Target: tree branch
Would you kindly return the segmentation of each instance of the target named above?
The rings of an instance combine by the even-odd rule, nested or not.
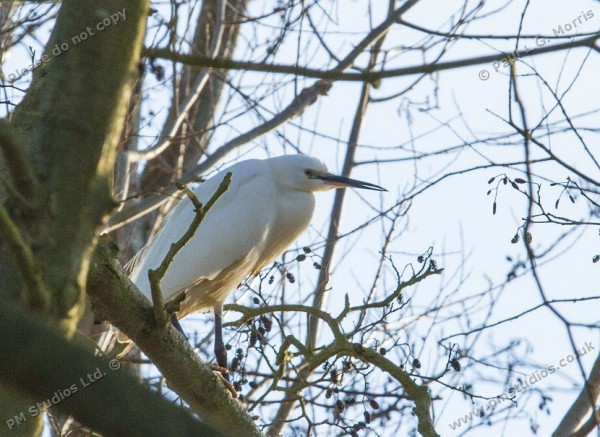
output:
[[[590,420],[594,421],[594,427],[598,426],[600,417],[596,412],[596,404],[600,395],[600,353],[595,361],[589,376],[579,395],[569,409],[552,435],[554,437],[569,436],[578,431],[579,426],[586,416],[591,415]]]
[[[111,191],[116,152],[143,41],[148,9],[148,0],[105,0],[101,6],[90,0],[65,0],[61,4],[54,28],[45,48],[49,61],[36,70],[26,96],[15,110],[11,122],[21,141],[27,140],[27,157],[40,182],[41,201],[36,215],[19,223],[24,233],[31,236],[35,255],[39,265],[43,265],[42,276],[53,297],[52,313],[71,334],[83,311],[85,277],[98,228],[114,207]],[[0,258],[0,285],[17,295],[22,284],[7,281],[1,271],[5,265]],[[120,23],[103,28],[102,20],[111,17],[121,17]],[[57,56],[52,54],[54,47],[66,44],[69,49]],[[72,42],[82,35],[85,40],[79,43]]]
[[[215,435],[214,430],[196,420],[185,410],[162,398],[156,393],[150,392],[125,370],[120,368],[120,362],[93,355],[84,345],[66,341],[63,334],[8,300],[2,300],[0,307],[0,340],[3,352],[0,356],[0,377],[2,382],[30,395],[41,404],[33,403],[24,411],[3,411],[3,426],[11,427],[19,435],[22,424],[15,419],[25,417],[25,421],[42,414],[48,404],[74,417],[80,422],[105,435],[127,435],[145,437],[152,435]]]
[[[346,190],[338,190],[335,194],[326,241],[326,245],[323,255],[322,265],[314,292],[313,303],[314,308],[322,309],[325,302],[325,296],[326,286],[329,280],[329,272],[331,268],[331,262],[338,237],[338,229]],[[343,176],[349,176],[354,165],[354,159],[361,127],[369,100],[370,84],[365,82],[362,87],[349,138],[342,172]],[[375,65],[387,30],[400,15],[399,11],[407,10],[407,5],[411,6],[417,2],[406,2],[399,10],[391,13],[387,20],[376,28],[377,32],[370,32],[379,35],[371,51],[369,62],[369,70],[373,69]],[[274,422],[269,431],[270,436],[281,432],[295,404],[294,398],[298,397],[299,392],[291,390],[286,397],[287,402],[283,402],[278,411]],[[307,347],[310,352],[316,347],[318,330],[320,319],[312,315],[309,317],[306,337]],[[307,366],[301,371],[301,379],[308,379],[314,368]]]
[[[170,387],[210,426],[227,435],[260,436],[261,434],[250,417],[238,402],[233,399],[224,389],[220,380],[205,363],[201,361],[188,343],[171,325],[157,326],[154,319],[151,305],[127,277],[116,257],[116,249],[107,236],[101,236],[91,264],[88,279],[88,293],[92,300],[93,307],[97,315],[108,320],[134,341],[166,378]]]
[[[141,54],[146,57],[159,58],[179,62],[189,66],[208,68],[263,72],[281,74],[287,74],[332,81],[352,81],[374,83],[383,79],[421,74],[425,74],[465,67],[492,63],[515,57],[515,53],[502,53],[428,64],[377,71],[345,72],[337,66],[333,69],[323,70],[293,65],[279,64],[270,64],[211,57],[204,55],[192,55],[176,53],[166,49],[145,48]],[[593,47],[595,42],[600,38],[600,34],[596,33],[591,36],[581,39],[558,44],[543,46],[520,53],[518,58],[526,58],[548,53],[571,49],[578,47]]]
[[[186,186],[180,184],[178,188],[183,191],[190,199],[194,206],[196,214],[189,227],[179,240],[171,244],[168,252],[158,268],[147,271],[151,289],[155,318],[156,322],[160,325],[164,325],[168,318],[164,307],[162,294],[160,284],[169,267],[177,254],[187,243],[194,235],[207,213],[214,204],[229,187],[231,180],[232,173],[228,172],[215,192],[203,208],[196,195]]]
[[[231,151],[274,129],[288,121],[298,116],[309,106],[316,102],[319,97],[327,94],[332,85],[331,81],[323,79],[304,89],[298,94],[288,106],[268,121],[233,139],[213,152],[207,159],[187,171],[180,180],[184,183],[189,182],[208,170]],[[175,191],[173,187],[167,187],[161,195],[150,195],[138,204],[127,205],[120,211],[113,215],[104,231],[110,232],[150,212],[159,207],[166,198]],[[342,71],[350,67],[357,57],[368,47],[384,35],[400,16],[413,6],[419,0],[411,0],[406,2],[379,25],[369,32],[356,46],[349,54],[340,61],[333,71]]]
[[[51,296],[42,278],[34,255],[30,247],[24,239],[20,230],[11,218],[3,204],[0,202],[0,235],[10,248],[15,258],[17,265],[28,290],[27,301],[31,307],[43,313],[47,312],[50,307]]]
[[[9,168],[12,177],[12,181],[18,192],[21,196],[30,201],[35,198],[39,190],[39,182],[29,161],[26,154],[25,145],[19,142],[18,138],[10,124],[4,120],[0,120],[0,148],[3,153]]]

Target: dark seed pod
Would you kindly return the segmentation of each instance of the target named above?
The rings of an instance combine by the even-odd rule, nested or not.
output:
[[[258,384],[256,382],[252,381],[253,382],[249,382],[249,387],[254,388],[252,389],[256,389],[258,386]]]
[[[269,285],[273,284],[274,280],[274,276],[272,274],[269,278],[268,283]]]
[[[423,255],[419,255],[421,256],[418,256],[417,260],[419,263],[423,263],[424,262],[424,258]]]
[[[381,347],[379,350],[379,353],[384,356],[385,356],[387,352],[386,348]]]
[[[257,342],[258,338],[256,331],[253,329],[250,335],[249,347],[255,347]]]
[[[296,257],[296,261],[301,262],[305,260],[306,260],[306,255],[302,254],[301,254]]]
[[[378,402],[372,399],[371,400],[370,398],[369,403],[371,407],[371,408],[375,409],[379,409],[379,405]]]
[[[289,272],[286,275],[286,277],[290,283],[295,283],[295,278],[293,274]]]
[[[326,399],[330,399],[331,398],[333,394],[333,390],[329,388],[328,388],[325,395]]]
[[[321,270],[322,267],[320,263],[314,262],[313,265],[314,268],[318,270]]]
[[[264,315],[263,314],[260,318],[260,320],[265,329],[266,332],[270,332],[272,327],[272,322],[269,318]]]
[[[339,372],[335,369],[334,369],[330,371],[330,381],[335,384],[339,384],[340,383]]]
[[[461,365],[458,359],[452,359],[450,362],[451,365],[456,372],[459,372],[461,369]]]
[[[354,398],[348,398],[344,400],[344,403],[348,406],[354,405],[356,401],[355,400]]]
[[[343,361],[343,367],[342,371],[343,373],[347,373],[351,371],[353,367],[353,365],[350,359]]]
[[[419,369],[421,368],[421,364],[419,360],[416,358],[414,359],[412,364],[414,368]]]
[[[337,400],[336,403],[336,407],[338,410],[338,411],[342,412],[344,411],[345,405],[343,401],[339,400]]]
[[[493,205],[493,212],[494,216],[496,214],[497,206],[496,202],[494,202]]]
[[[488,184],[491,184],[495,179],[495,177],[493,177],[488,180]]]
[[[514,181],[519,184],[524,184],[527,182],[524,179],[520,178],[515,178]]]
[[[600,254],[599,256],[598,254],[594,256],[592,260],[593,263],[598,263],[596,262],[600,261]]]
[[[256,297],[253,298],[253,303],[257,305],[260,303],[260,300]]]
[[[515,234],[511,240],[511,243],[514,244],[518,243],[520,239],[520,235],[518,234],[519,233]]]
[[[371,420],[371,415],[368,411],[364,411],[364,415],[365,421],[367,424],[370,424]]]
[[[311,253],[311,251],[310,247],[303,247],[303,251],[308,254],[309,253]]]
[[[151,65],[151,71],[155,77],[158,81],[163,81],[165,74],[165,70],[163,66],[159,65]]]

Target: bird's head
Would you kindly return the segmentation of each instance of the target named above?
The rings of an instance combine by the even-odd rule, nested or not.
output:
[[[346,187],[383,191],[388,191],[377,185],[370,183],[332,174],[328,172],[327,168],[323,162],[316,158],[304,155],[286,155],[274,159],[274,173],[278,180],[288,189],[299,191],[314,192]]]

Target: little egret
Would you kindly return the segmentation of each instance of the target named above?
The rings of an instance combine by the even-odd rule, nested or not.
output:
[[[303,155],[288,155],[262,160],[253,159],[240,162],[220,172],[192,190],[201,203],[205,204],[215,192],[227,172],[232,172],[230,188],[216,201],[193,236],[174,258],[161,283],[162,294],[166,303],[183,293],[185,297],[180,304],[177,319],[201,310],[213,309],[215,318],[215,353],[218,365],[227,368],[227,359],[222,336],[222,305],[229,294],[249,275],[256,275],[286,249],[308,226],[313,213],[315,201],[313,193],[330,189],[350,187],[382,191],[386,189],[373,184],[330,174],[321,160]],[[171,244],[179,240],[189,227],[195,215],[193,203],[185,196],[166,218],[163,226],[129,263],[130,278],[147,297],[152,301],[148,270],[157,268],[166,256]]]

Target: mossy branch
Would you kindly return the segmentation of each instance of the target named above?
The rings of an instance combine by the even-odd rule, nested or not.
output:
[[[400,282],[392,293],[381,300],[351,307],[346,305],[342,311],[336,319],[337,320],[342,320],[349,312],[363,311],[375,308],[384,308],[390,305],[401,296],[403,290],[418,283],[432,275],[438,275],[442,273],[444,269],[440,269],[433,267],[429,267],[421,274],[415,274],[408,280]]]
[[[372,349],[350,341],[356,331],[344,332],[342,322],[350,313],[361,312],[371,308],[383,308],[390,305],[401,296],[403,290],[420,282],[430,276],[442,273],[443,269],[438,269],[432,261],[423,265],[422,269],[414,274],[406,281],[399,281],[397,286],[388,296],[378,301],[352,307],[346,295],[344,307],[339,315],[335,317],[316,307],[303,305],[285,304],[253,308],[246,307],[238,304],[225,305],[225,309],[239,312],[243,315],[237,320],[226,325],[231,326],[241,326],[249,320],[266,314],[284,311],[302,312],[322,320],[329,328],[334,338],[330,343],[315,350],[305,347],[301,342],[291,335],[286,337],[277,355],[276,363],[278,367],[270,387],[257,402],[261,401],[269,391],[277,390],[277,384],[284,374],[286,365],[291,356],[290,347],[294,346],[303,357],[307,368],[313,371],[335,356],[349,356],[357,358],[376,367],[397,380],[404,390],[407,397],[413,401],[415,405],[413,410],[418,420],[418,430],[424,437],[438,437],[430,413],[432,400],[428,387],[417,383],[411,373],[407,372],[382,355]],[[300,394],[303,389],[311,385],[306,378],[299,378],[294,384],[284,391],[295,396]],[[274,429],[269,431],[269,435],[274,435]]]
[[[233,399],[224,388],[220,378],[215,375],[207,364],[202,361],[186,340],[169,324],[158,326],[152,319],[153,308],[150,303],[128,278],[116,256],[118,250],[108,237],[104,235],[99,238],[97,248],[92,260],[88,276],[87,291],[92,301],[92,307],[98,319],[108,320],[128,336],[145,353],[166,379],[170,388],[180,396],[190,406],[191,410],[200,415],[205,423],[226,435],[254,436],[258,437],[262,435],[255,425],[253,420],[240,403]]]
[[[221,428],[220,432],[200,421],[188,411],[144,386],[117,361],[94,355],[87,346],[65,339],[63,332],[9,300],[2,300],[0,307],[0,342],[3,352],[0,356],[0,380],[3,392],[9,387],[32,396],[31,405],[24,410],[18,410],[18,405],[11,405],[2,411],[3,430],[2,435],[30,435],[21,424],[10,432],[4,422],[23,414],[31,421],[32,407],[37,414],[42,411],[37,403],[63,392],[66,396],[52,408],[73,416],[81,423],[104,435],[150,436],[155,435],[228,435],[225,429]],[[103,373],[101,378],[91,382],[88,376],[95,371]],[[79,389],[72,391],[64,391],[75,385]]]
[[[232,173],[228,172],[216,191],[204,207],[194,193],[185,185],[179,184],[178,189],[184,192],[190,199],[193,204],[196,213],[192,222],[187,230],[179,240],[171,244],[170,249],[158,268],[149,270],[148,275],[150,283],[155,317],[156,321],[159,325],[165,325],[168,319],[168,315],[165,309],[160,284],[169,267],[177,254],[189,241],[195,233],[208,212],[221,195],[225,193],[229,187],[231,180]]]
[[[50,306],[50,294],[42,278],[35,258],[31,249],[23,237],[20,230],[11,218],[5,207],[0,202],[0,235],[4,241],[6,241],[14,256],[18,267],[28,290],[27,300],[29,305],[33,308],[42,312],[47,312]]]
[[[388,359],[376,352],[359,344],[353,343],[344,344],[343,352],[360,360],[371,364],[386,372],[400,383],[407,395],[415,404],[413,411],[417,417],[418,421],[418,429],[421,435],[428,437],[438,437],[439,435],[435,430],[430,413],[431,407],[431,396],[427,386],[418,384],[409,373],[405,371]]]
[[[18,199],[24,199],[30,202],[37,197],[39,190],[39,182],[31,165],[27,156],[25,147],[18,139],[11,125],[6,120],[0,120],[0,148],[8,165],[12,179],[11,190],[13,187],[18,194]]]
[[[339,322],[335,318],[326,312],[317,308],[310,306],[298,304],[286,304],[274,305],[256,308],[252,308],[237,304],[226,304],[223,308],[227,311],[234,311],[242,313],[242,317],[236,321],[227,323],[223,326],[234,326],[239,327],[249,320],[264,314],[274,313],[283,311],[296,312],[302,312],[309,314],[322,320],[329,326],[334,336],[336,337],[346,338],[340,329]]]

